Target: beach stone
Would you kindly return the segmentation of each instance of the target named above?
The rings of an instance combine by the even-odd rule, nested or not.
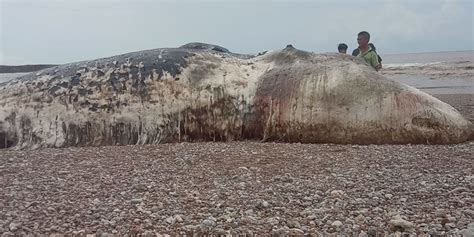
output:
[[[143,200],[140,198],[135,198],[137,199],[132,199],[129,201],[133,204],[138,204],[142,202]]]
[[[345,192],[341,190],[334,190],[330,192],[331,196],[336,197],[341,197],[345,195]]]
[[[377,231],[376,227],[372,226],[370,226],[367,231],[367,235],[371,237],[373,236],[373,237],[377,236]]]
[[[21,225],[21,223],[19,223],[11,222],[9,225],[9,230],[13,232],[17,231]]]
[[[173,225],[175,223],[175,219],[172,217],[168,217],[165,219],[166,223],[167,223],[171,225]]]
[[[389,223],[395,230],[408,231],[412,231],[414,228],[414,224],[411,222],[402,219],[400,215],[397,215],[390,220]]]
[[[155,237],[156,235],[156,234],[152,232],[154,231],[145,231],[143,235],[145,237]]]
[[[207,219],[202,222],[202,226],[206,228],[212,228],[216,226],[216,220],[212,218],[208,218],[210,219]]]
[[[291,220],[287,222],[287,226],[290,228],[297,228],[297,229],[301,228],[301,227],[300,223],[296,220]]]
[[[334,227],[339,228],[344,224],[340,221],[334,221],[331,225]]]
[[[355,222],[361,224],[359,223],[363,223],[367,220],[366,219],[363,215],[359,214],[355,219]]]
[[[383,212],[383,209],[379,207],[377,207],[372,210],[375,212]]]
[[[443,209],[436,209],[434,214],[435,214],[436,217],[444,217],[444,216],[446,213],[447,212]]]
[[[183,222],[183,217],[182,219],[181,215],[177,215],[174,217],[176,223],[177,222],[181,222],[179,223]]]
[[[466,229],[460,230],[458,234],[461,236],[466,237],[474,237],[474,222],[471,222],[473,223],[468,224]]]
[[[363,231],[359,233],[358,237],[368,237],[369,235],[368,236],[367,232]]]
[[[296,228],[290,228],[289,230],[289,234],[292,236],[302,236],[304,233],[304,231],[300,229]]]
[[[270,225],[275,226],[279,224],[279,222],[278,218],[272,217],[267,219],[267,223],[272,224]]]

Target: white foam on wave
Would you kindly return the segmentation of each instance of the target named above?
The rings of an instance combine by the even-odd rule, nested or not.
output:
[[[392,63],[384,64],[384,68],[397,68],[414,67],[421,67],[435,65],[441,64],[443,62],[433,62],[429,63],[400,63],[402,64]]]
[[[473,64],[474,62],[469,60],[462,60],[458,61],[451,61],[447,62],[443,61],[433,62],[413,63],[388,63],[384,64],[384,68],[401,68],[399,69],[406,68],[418,68],[430,66],[439,66],[458,67],[469,66]]]

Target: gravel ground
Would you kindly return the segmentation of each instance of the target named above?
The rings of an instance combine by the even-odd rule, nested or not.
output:
[[[155,234],[232,234],[348,236],[368,236],[437,235],[442,236],[455,235],[474,236],[474,140],[463,144],[451,145],[372,145],[291,144],[248,142],[216,143],[192,143],[113,147],[88,147],[15,151],[0,150],[0,232],[4,236],[59,233],[83,236],[90,234],[136,235],[151,236]],[[473,95],[444,95],[437,98],[452,104],[468,118],[473,118]]]
[[[34,151],[17,151],[5,150],[0,152],[1,194],[0,232],[20,234],[33,233],[39,234],[64,233],[82,234],[97,233],[133,234],[138,233],[212,233],[295,234],[362,233],[387,235],[396,231],[421,234],[454,234],[469,227],[474,228],[473,161],[474,142],[448,146],[402,145],[364,146],[317,144],[290,144],[240,142],[236,143],[189,143],[137,146],[49,149]]]

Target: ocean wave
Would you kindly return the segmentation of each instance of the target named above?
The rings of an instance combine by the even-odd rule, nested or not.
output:
[[[383,65],[383,73],[387,75],[401,75],[405,74],[414,75],[423,75],[427,76],[432,79],[445,78],[474,78],[474,63],[471,61],[453,61],[449,62],[442,62],[420,63],[389,64],[389,63]]]
[[[387,69],[393,69],[414,68],[424,68],[429,67],[427,68],[438,67],[462,67],[466,65],[472,65],[473,63],[472,61],[464,60],[460,61],[440,62],[419,63],[387,63],[382,66]],[[465,69],[472,69],[469,67]]]
[[[384,67],[387,68],[396,68],[413,67],[421,67],[434,65],[443,63],[441,62],[433,62],[429,63],[393,63],[395,64],[390,63],[384,64]]]
[[[445,69],[451,69],[472,70],[473,68],[474,62],[470,61],[454,61],[452,62],[441,62],[419,63],[389,63],[382,65],[386,69],[396,69],[394,70],[403,69]]]

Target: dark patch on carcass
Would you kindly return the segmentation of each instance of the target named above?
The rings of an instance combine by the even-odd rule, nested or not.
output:
[[[129,68],[129,75],[127,74],[128,77],[134,80],[138,80],[139,78],[139,70],[138,66],[132,65]]]
[[[243,132],[245,129],[239,108],[240,101],[235,98],[225,96],[218,99],[207,107],[188,109],[183,110],[179,115],[178,119],[172,119],[179,124],[171,124],[172,128],[174,126],[179,128],[179,134],[171,134],[168,140],[171,141],[226,141],[241,140],[243,137]]]
[[[78,93],[80,96],[84,96],[90,92],[86,89],[84,88],[80,88],[78,89]]]
[[[136,144],[138,137],[138,132],[131,123],[119,123],[112,125],[99,124],[99,123],[86,122],[85,124],[63,123],[63,131],[65,131],[66,145],[69,146],[77,146],[106,145],[119,145]],[[99,137],[103,139],[93,139]]]
[[[19,119],[19,128],[20,132],[18,135],[18,141],[27,141],[32,144],[37,144],[41,143],[42,139],[36,135],[34,130],[33,129],[32,123],[30,118],[26,116],[21,116]]]
[[[143,131],[141,126],[139,126],[133,123],[122,123],[108,124],[104,121],[91,121],[83,124],[65,123],[62,124],[62,128],[65,134],[66,146],[92,146],[115,145],[120,145],[137,144],[140,135],[144,132],[148,133],[149,137],[153,138],[158,136],[159,131]],[[145,141],[145,144],[151,143],[151,139],[150,141]]]
[[[60,89],[62,87],[56,86],[51,87],[49,90],[48,90],[51,95],[55,95],[56,91]]]
[[[97,77],[99,77],[99,78],[104,76],[106,74],[101,70],[97,70]]]
[[[189,43],[179,47],[180,48],[190,49],[197,50],[211,50],[216,52],[227,53],[231,53],[229,50],[220,46],[209,44],[195,42],[193,43]]]
[[[100,85],[99,82],[95,81],[91,81],[90,83],[89,81],[88,87],[92,88],[95,87],[96,87],[98,90]]]
[[[439,129],[441,126],[441,124],[433,118],[425,117],[415,117],[412,119],[412,123],[417,126],[426,128],[431,129]]]
[[[81,75],[81,73],[76,73],[71,79],[71,83],[70,83],[72,87],[75,86],[80,85]]]
[[[287,130],[286,123],[289,119],[288,116],[291,112],[292,103],[291,105],[292,97],[297,93],[300,81],[298,76],[294,75],[297,70],[291,70],[291,67],[285,67],[269,71],[263,75],[260,83],[257,89],[254,101],[255,106],[253,109],[254,115],[250,118],[249,125],[250,128],[245,135],[247,137],[254,137],[258,139],[268,139],[267,135],[275,133],[280,133],[282,137],[286,134],[283,130]]]
[[[9,136],[8,132],[7,131],[3,131],[3,127],[4,123],[0,121],[0,149],[8,148],[14,146],[16,142],[14,138],[14,137]],[[4,122],[10,122],[8,120]]]
[[[14,146],[15,143],[9,138],[7,133],[5,132],[0,132],[0,149],[8,148]]]
[[[254,137],[245,137],[245,134],[249,134],[247,130],[251,129],[247,123],[250,112],[247,101],[243,101],[242,98],[236,98],[228,96],[225,92],[223,87],[217,87],[212,89],[213,96],[209,105],[197,108],[187,108],[175,114],[170,114],[164,118],[165,124],[156,125],[154,129],[144,130],[141,122],[126,122],[110,124],[104,121],[91,121],[86,123],[76,124],[71,122],[67,123],[63,123],[63,131],[65,132],[66,146],[113,145],[122,145],[142,143],[147,144],[161,142],[159,143],[189,141],[227,141],[247,139],[254,139]],[[92,103],[88,109],[96,111],[107,109]],[[112,107],[117,107],[122,106],[121,104],[116,104]],[[146,138],[146,140],[140,140],[140,138]],[[244,108],[243,112],[240,108]]]
[[[47,90],[52,97],[67,95],[71,101],[75,101],[75,95],[71,94],[78,93],[82,96],[92,93],[92,90],[87,92],[81,89],[72,90],[70,89],[80,86],[96,87],[99,93],[103,93],[104,88],[110,87],[112,91],[119,93],[125,93],[130,92],[134,95],[140,97],[141,102],[149,100],[150,96],[150,88],[148,88],[147,79],[154,80],[161,80],[165,73],[178,80],[184,68],[188,66],[187,61],[201,51],[205,51],[220,55],[229,55],[242,58],[249,58],[249,55],[244,55],[234,54],[221,46],[197,43],[193,43],[177,48],[167,48],[148,50],[120,55],[107,58],[61,65],[56,67],[45,69],[36,73],[31,73],[18,78],[17,81],[25,81],[34,80],[42,76],[48,75],[55,77],[47,81],[48,85],[43,86],[45,91]],[[200,69],[197,69],[192,76],[197,81],[208,75],[209,71],[219,66],[211,63]],[[100,81],[106,74],[109,70],[113,70],[106,83],[97,82],[95,78]],[[68,88],[69,90],[59,94],[56,92],[63,88]],[[90,111],[93,111],[100,108],[93,107]]]
[[[198,66],[189,71],[189,73],[188,77],[190,81],[193,85],[197,85],[202,80],[213,75],[214,71],[214,69],[218,68],[219,64],[211,62],[210,63],[206,62],[202,63]]]
[[[192,53],[189,49],[183,48],[165,48],[163,49],[156,49],[130,53],[106,58],[88,61],[85,61],[63,65],[52,68],[45,69],[36,73],[31,73],[17,78],[24,81],[37,79],[41,75],[57,75],[61,78],[70,78],[72,86],[78,85],[78,84],[82,75],[94,68],[97,70],[97,76],[101,77],[105,76],[105,72],[107,68],[119,67],[121,65],[130,65],[130,72],[120,76],[128,77],[130,75],[135,75],[139,72],[144,78],[146,78],[155,71],[161,77],[165,71],[174,77],[182,72],[181,68],[187,67],[186,58],[191,57]],[[141,64],[141,68],[136,67]]]
[[[90,107],[89,106],[89,110],[93,112],[97,112],[99,109],[99,107],[97,103],[92,103]]]
[[[18,138],[16,128],[15,130],[16,124],[16,120],[17,116],[15,112],[13,112],[8,116],[6,117],[4,121],[0,121],[0,148],[8,148],[16,145],[18,141]],[[6,127],[10,127],[10,129],[9,130],[5,130]],[[8,124],[9,126],[5,126]]]
[[[69,83],[67,82],[62,82],[57,85],[58,86],[65,88],[68,88],[69,87]]]
[[[118,79],[119,78],[115,77],[115,74],[111,74],[108,81],[110,84],[110,85],[114,91],[119,91],[120,93],[121,89],[121,84]]]

